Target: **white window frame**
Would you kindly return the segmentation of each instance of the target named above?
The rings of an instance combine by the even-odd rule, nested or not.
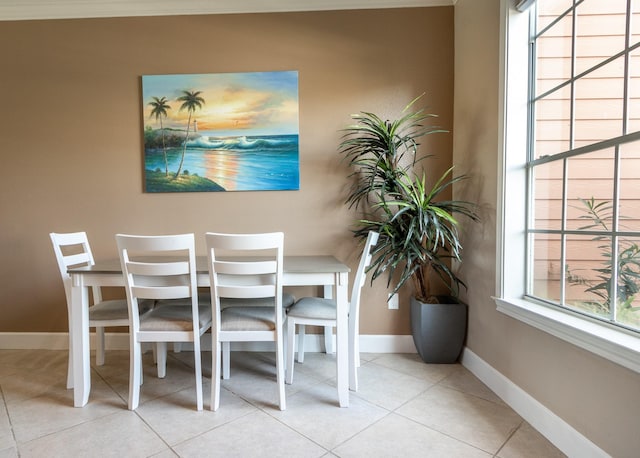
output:
[[[499,116],[500,140],[497,229],[497,280],[495,301],[500,312],[634,371],[640,373],[640,338],[637,333],[529,299],[525,299],[526,283],[526,253],[527,179],[526,171],[527,147],[527,106],[529,57],[528,52],[529,25],[528,14],[515,10],[516,0],[501,0]]]

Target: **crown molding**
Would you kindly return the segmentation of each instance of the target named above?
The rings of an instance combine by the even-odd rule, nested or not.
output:
[[[399,8],[416,7],[447,6],[455,5],[456,0],[269,0],[128,0],[1,0],[0,5],[0,21],[58,19],[145,16],[254,13],[320,11],[358,9]]]

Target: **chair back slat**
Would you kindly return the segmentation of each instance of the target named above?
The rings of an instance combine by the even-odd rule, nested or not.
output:
[[[128,266],[129,272],[134,275],[147,276],[151,277],[156,276],[165,276],[184,275],[189,273],[189,264],[187,261],[169,262],[145,262],[129,261]]]
[[[237,286],[232,286],[218,285],[218,293],[220,297],[231,298],[253,298],[276,297],[276,289],[275,285],[259,285]]]
[[[146,299],[161,300],[183,298],[189,298],[191,295],[191,291],[189,286],[133,286],[132,291],[135,297],[139,299]]]

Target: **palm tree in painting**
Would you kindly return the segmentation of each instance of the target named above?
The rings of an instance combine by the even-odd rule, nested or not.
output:
[[[189,129],[190,127],[192,114],[198,109],[202,108],[202,105],[204,105],[205,101],[200,95],[203,91],[191,91],[183,90],[181,96],[177,98],[177,101],[182,102],[179,111],[185,109],[189,112],[186,134],[184,142],[182,155],[179,167],[174,178],[177,178],[181,172],[185,155],[187,143],[189,138]]]
[[[160,122],[160,127],[162,138],[163,151],[165,166],[165,176],[168,176],[168,164],[166,151],[165,138],[165,134],[163,126],[163,118],[167,118],[167,111],[171,108],[167,101],[166,97],[152,97],[153,101],[148,104],[153,108],[149,116],[154,116],[156,120]]]

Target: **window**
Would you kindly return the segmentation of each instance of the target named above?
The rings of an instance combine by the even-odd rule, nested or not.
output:
[[[504,87],[504,155],[502,167],[501,240],[498,310],[640,372],[640,0],[536,0],[525,13],[516,11],[515,1],[503,0]]]
[[[626,0],[537,0],[531,14],[531,60],[529,100],[530,111],[528,164],[529,194],[527,294],[543,301],[638,331],[640,327],[640,96],[640,29],[640,9],[634,14],[635,1]]]

